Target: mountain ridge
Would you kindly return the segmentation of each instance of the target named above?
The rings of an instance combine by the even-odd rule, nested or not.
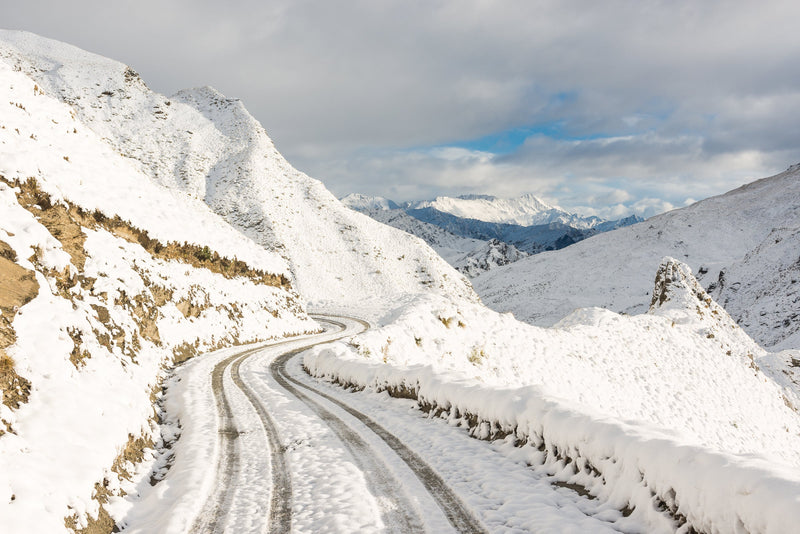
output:
[[[407,202],[399,204],[383,197],[351,194],[341,198],[342,203],[377,220],[422,238],[458,270],[472,278],[487,270],[516,261],[528,255],[563,248],[596,234],[643,221],[636,214],[616,221],[604,221],[596,217],[583,219],[580,227],[571,226],[567,221],[578,220],[578,216],[547,205],[531,194],[518,197],[521,208],[533,206],[533,211],[527,212],[528,218],[539,217],[550,221],[545,223],[525,226],[507,222],[487,222],[493,217],[471,218],[438,209],[436,202],[441,199],[496,202],[509,202],[490,195],[462,195],[458,197],[439,197],[434,201]],[[542,206],[550,211],[544,214]]]
[[[280,254],[288,263],[298,293],[316,305],[335,302],[373,308],[376,317],[386,312],[387,304],[428,290],[441,291],[469,299],[476,299],[469,283],[420,240],[376,222],[341,205],[322,183],[294,169],[278,152],[262,126],[248,112],[241,101],[226,97],[209,86],[179,91],[169,98],[151,91],[126,65],[30,34],[3,31],[0,36],[8,43],[5,54],[12,57],[44,89],[70,103],[78,117],[145,173],[164,186],[203,201],[245,235],[257,243]],[[99,86],[87,79],[94,77],[104,80]]]

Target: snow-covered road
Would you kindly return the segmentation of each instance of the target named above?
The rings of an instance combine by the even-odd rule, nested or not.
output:
[[[330,340],[330,334],[321,339],[308,340],[298,348],[293,342],[265,349],[253,348],[230,356],[217,363],[212,372],[212,385],[220,423],[218,456],[214,488],[192,527],[192,532],[256,531],[287,532],[292,529],[316,531],[325,527],[343,531],[353,528],[401,533],[453,529],[459,532],[485,532],[483,528],[439,476],[399,440],[366,416],[291,376],[286,363],[312,345]],[[336,502],[320,505],[328,497],[313,486],[328,486],[318,482],[341,474],[339,493],[349,486],[343,478],[351,479],[353,467],[358,471],[357,484],[347,492],[352,505],[370,503],[370,513],[355,511],[356,521],[342,514],[342,502],[330,510],[320,510]],[[383,452],[367,441],[364,433],[375,433],[392,448],[420,483],[409,489],[397,476],[396,469],[389,468]],[[356,333],[368,327],[363,321],[345,318],[320,319],[338,337]],[[357,426],[345,421],[324,405],[331,404],[341,407],[362,424]],[[312,439],[320,439],[319,446],[299,446]],[[260,431],[254,431],[253,411],[260,422]],[[315,483],[303,484],[310,474],[317,474]],[[269,444],[269,455],[263,454],[263,440]],[[312,421],[316,427],[321,421],[327,428],[307,428]],[[330,467],[335,464],[345,467],[338,473]],[[304,528],[305,515],[310,512],[308,528]],[[319,448],[333,456],[318,455]],[[273,408],[289,400],[289,404],[279,409]],[[293,490],[292,480],[297,480],[297,491]],[[295,469],[298,463],[306,466],[301,470]],[[304,407],[295,406],[298,400]]]
[[[186,365],[169,397],[168,408],[180,413],[182,435],[175,447],[174,462],[167,477],[144,495],[125,520],[127,532],[496,532],[598,532],[615,530],[609,523],[620,515],[551,482],[514,457],[514,448],[470,439],[463,430],[414,410],[412,401],[366,392],[352,392],[312,378],[303,370],[299,353],[316,344],[357,333],[367,326],[360,321],[343,317],[317,317],[328,329],[323,334],[265,346],[224,350]]]

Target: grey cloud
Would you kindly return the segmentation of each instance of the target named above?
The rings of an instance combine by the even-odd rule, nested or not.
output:
[[[560,196],[562,204],[584,205],[615,187],[639,198],[662,198],[679,206],[687,195],[698,197],[718,193],[740,179],[778,170],[797,160],[797,141],[800,137],[800,39],[796,28],[800,4],[775,0],[767,6],[744,0],[725,2],[665,1],[640,2],[514,1],[502,3],[457,0],[373,2],[244,1],[221,4],[209,1],[137,2],[134,9],[118,2],[45,2],[29,0],[2,14],[4,26],[34,31],[130,63],[155,90],[170,93],[184,87],[208,84],[243,100],[291,162],[339,192],[362,191],[407,196],[482,190],[503,194],[531,191]],[[425,147],[454,144],[509,129],[559,121],[566,136],[617,135],[614,141],[575,144],[567,140],[532,138],[515,153],[489,162],[445,161],[425,153]]]

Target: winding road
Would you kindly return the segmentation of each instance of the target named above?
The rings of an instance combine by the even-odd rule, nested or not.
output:
[[[269,346],[243,350],[217,363],[211,376],[220,429],[214,488],[192,527],[191,532],[288,532],[292,530],[308,530],[309,518],[314,518],[314,529],[326,524],[326,531],[370,530],[400,533],[452,530],[458,532],[487,532],[484,527],[443,479],[415,452],[371,417],[324,392],[306,377],[292,375],[302,374],[299,365],[287,365],[302,352],[316,345],[359,333],[370,326],[365,322],[347,317],[315,316],[318,322],[328,325],[326,333],[300,341],[291,340]],[[337,499],[361,491],[362,499],[349,499],[365,503],[364,525],[338,517]]]

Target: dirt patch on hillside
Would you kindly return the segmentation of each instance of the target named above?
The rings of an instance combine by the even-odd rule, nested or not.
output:
[[[86,516],[87,526],[83,528],[78,528],[77,513],[73,511],[64,518],[64,523],[67,528],[72,530],[77,534],[107,534],[120,531],[115,522],[103,505],[108,503],[109,497],[114,496],[123,496],[127,494],[122,490],[112,492],[109,488],[109,480],[105,477],[102,482],[95,483],[93,499],[99,503],[99,511],[96,518]],[[141,436],[137,437],[129,434],[128,441],[113,463],[111,469],[118,477],[131,480],[133,475],[128,470],[128,465],[141,463],[144,458],[145,449],[154,448],[154,444],[151,438]]]
[[[242,261],[222,256],[208,247],[193,244],[172,242],[164,243],[150,237],[147,231],[138,228],[118,216],[110,217],[99,210],[89,212],[67,201],[54,204],[48,194],[40,189],[35,179],[31,178],[24,182],[7,180],[0,175],[0,180],[13,187],[19,188],[18,200],[21,205],[36,216],[62,244],[64,248],[71,256],[76,267],[81,271],[85,261],[85,253],[83,247],[86,237],[80,227],[95,228],[100,227],[123,239],[140,245],[152,255],[162,260],[177,260],[197,268],[203,268],[230,278],[241,276],[248,278],[255,283],[288,289],[290,285],[289,280],[283,275],[276,275],[252,268]]]
[[[27,402],[30,392],[31,382],[17,373],[14,360],[4,350],[17,340],[12,323],[19,308],[37,296],[39,289],[39,285],[35,277],[35,273],[16,264],[16,255],[13,249],[6,243],[0,240],[0,388],[2,392],[2,403],[12,409],[17,409],[23,403]],[[0,435],[11,430],[10,425],[4,421],[0,421]]]
[[[32,300],[38,293],[39,285],[35,277],[35,273],[16,264],[13,260],[7,257],[12,255],[7,252],[0,254],[0,308],[5,318],[12,317],[16,314],[17,309]],[[13,251],[7,243],[0,241],[0,251]]]

